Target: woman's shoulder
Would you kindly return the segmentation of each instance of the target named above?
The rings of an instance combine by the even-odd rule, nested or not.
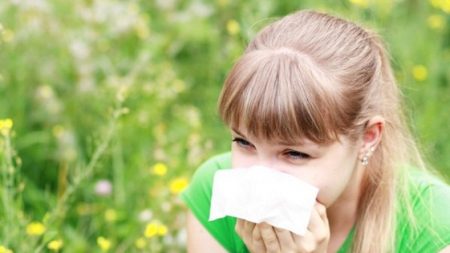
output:
[[[231,152],[227,152],[219,154],[218,154],[211,157],[200,165],[196,170],[193,175],[193,179],[203,179],[201,180],[208,179],[212,179],[216,171],[223,169],[227,169],[231,168]]]
[[[409,219],[408,209],[402,206],[400,207],[399,224],[398,230],[399,234],[402,238],[400,241],[403,245],[399,247],[403,249],[407,247],[414,252],[421,249],[430,252],[436,252],[445,246],[450,244],[450,221],[448,212],[450,209],[450,186],[440,177],[429,172],[414,170],[409,174],[410,199],[410,205],[414,220]]]
[[[231,168],[231,152],[226,152],[224,153],[218,154],[211,157],[202,163],[194,172],[191,178],[191,182],[185,192],[193,191],[195,190],[199,190],[203,191],[209,195],[211,190],[213,179],[216,171],[223,169]]]
[[[450,185],[445,182],[443,178],[430,172],[424,171],[413,171],[410,177],[412,204],[414,208],[419,211],[423,211],[424,218],[426,218],[426,222],[438,219],[445,218],[445,221],[440,221],[448,224],[450,230],[450,219],[448,219],[448,210],[450,210]]]
[[[440,176],[431,173],[426,171],[413,171],[410,176],[410,182],[411,194],[414,206],[429,210],[431,214],[438,215],[444,206],[450,208],[450,185]],[[446,212],[445,214],[447,217],[448,215]],[[450,219],[447,219],[449,222],[450,224]],[[444,208],[445,212],[448,211]]]
[[[213,181],[215,172],[222,169],[231,169],[231,152],[227,152],[218,155],[214,155],[199,166],[194,173],[190,183],[186,189],[181,193],[180,198],[188,207],[203,226],[222,246],[230,252],[245,252],[245,248],[243,243],[234,231],[234,226],[236,222],[236,219],[232,217],[227,217],[209,222],[209,216],[211,201]]]
[[[449,187],[449,184],[445,182],[442,175],[438,175],[438,174],[431,171],[424,170],[420,170],[416,168],[412,168],[409,174],[410,182],[414,183],[422,187],[438,186],[443,187]]]

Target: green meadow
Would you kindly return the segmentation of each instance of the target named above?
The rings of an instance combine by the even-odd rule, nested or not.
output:
[[[184,207],[178,197],[189,181],[197,166],[212,155],[228,151],[232,142],[228,131],[217,116],[217,101],[224,78],[249,41],[261,27],[292,11],[309,8],[325,11],[350,19],[378,31],[386,41],[398,82],[402,89],[410,126],[429,165],[450,178],[450,0],[371,0],[330,1],[209,0],[1,0],[0,6],[0,252],[185,252],[186,239]]]

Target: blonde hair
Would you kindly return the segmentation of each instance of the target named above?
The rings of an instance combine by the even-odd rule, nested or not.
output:
[[[242,56],[233,67],[225,81],[219,101],[219,112],[222,119],[229,127],[244,127],[250,135],[271,139],[277,138],[292,142],[299,138],[307,138],[318,143],[328,143],[339,139],[338,135],[346,135],[355,141],[362,133],[368,120],[375,115],[381,115],[385,120],[385,126],[381,141],[366,170],[366,178],[359,202],[355,233],[352,246],[352,252],[393,252],[395,248],[395,239],[397,199],[409,199],[410,190],[406,179],[407,167],[401,166],[406,164],[425,169],[424,164],[406,123],[400,100],[401,94],[394,77],[387,52],[380,37],[374,32],[363,28],[352,22],[327,14],[309,10],[305,10],[288,15],[264,28],[250,43]],[[414,219],[409,202],[406,202],[406,210],[413,225]]]

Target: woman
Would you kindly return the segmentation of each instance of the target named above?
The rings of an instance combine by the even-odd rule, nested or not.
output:
[[[233,141],[230,153],[211,158],[197,170],[188,189],[181,196],[190,209],[188,213],[188,250],[192,252],[439,252],[450,252],[450,218],[446,212],[450,207],[450,188],[426,170],[412,137],[406,125],[400,102],[400,94],[383,44],[377,34],[348,21],[326,14],[313,11],[300,11],[287,16],[263,29],[248,46],[245,52],[231,70],[224,84],[219,103],[220,116],[230,129]],[[230,217],[208,223],[213,175],[217,170],[248,166],[257,164],[270,167],[304,180],[320,189],[307,232],[303,237],[265,223],[257,224]]]

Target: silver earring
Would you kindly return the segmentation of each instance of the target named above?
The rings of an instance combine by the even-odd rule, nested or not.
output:
[[[361,162],[363,166],[367,166],[368,165],[368,161],[370,157],[374,151],[375,150],[374,147],[371,147],[363,157],[361,160]]]

